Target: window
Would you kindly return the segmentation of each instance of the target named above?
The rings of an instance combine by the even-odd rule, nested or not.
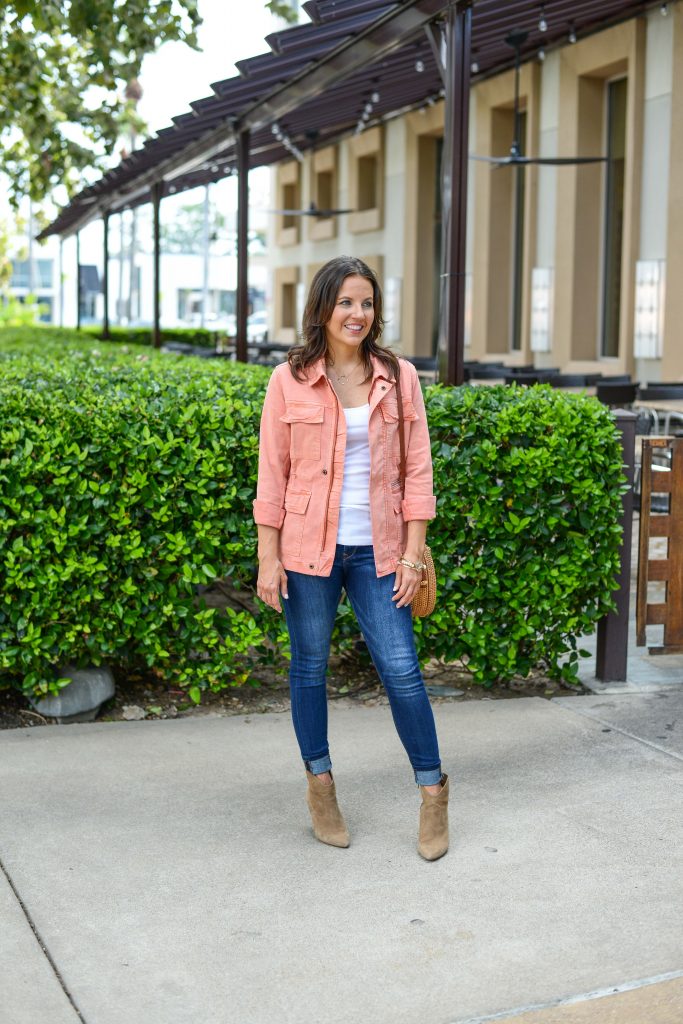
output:
[[[619,351],[621,288],[621,265],[624,210],[625,155],[627,87],[627,78],[606,82],[606,132],[608,161],[606,165],[605,191],[603,269],[602,284],[602,310],[601,355],[605,357],[618,357]]]
[[[53,259],[33,259],[33,288],[53,288]],[[12,266],[11,288],[30,288],[30,269],[28,260],[13,260]]]
[[[297,293],[299,282],[299,270],[297,266],[276,268],[274,276],[274,294],[275,300],[274,319],[274,336],[277,341],[291,344],[296,341],[298,322],[298,310]]]
[[[310,193],[312,202],[321,210],[330,210],[338,207],[338,171],[337,162],[338,146],[328,146],[313,152],[310,164]],[[319,241],[334,238],[337,232],[337,216],[308,218],[308,238],[314,241]]]
[[[378,156],[374,154],[360,157],[357,164],[358,186],[358,209],[362,211],[375,209],[378,205]]]
[[[301,206],[301,194],[300,165],[297,159],[277,165],[276,180],[277,207],[281,210],[299,210]],[[301,215],[280,213],[277,220],[276,237],[276,243],[280,246],[296,245],[300,239],[300,233]]]
[[[298,209],[298,190],[296,184],[284,184],[282,191],[282,195],[283,209],[291,210]],[[297,227],[297,216],[293,214],[283,214],[282,219],[282,225],[285,229]]]
[[[353,211],[348,218],[348,227],[351,232],[358,232],[380,230],[383,226],[383,185],[384,167],[383,144],[383,129],[379,125],[351,138],[348,143],[350,160],[349,177],[349,205]]]
[[[282,316],[281,321],[284,328],[296,328],[296,287],[294,283],[285,283],[282,287]]]

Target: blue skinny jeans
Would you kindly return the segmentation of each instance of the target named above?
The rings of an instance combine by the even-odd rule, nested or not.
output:
[[[398,608],[392,599],[395,573],[377,578],[372,545],[338,545],[330,577],[312,576],[287,570],[289,599],[283,601],[292,654],[290,669],[291,708],[295,732],[305,766],[314,774],[331,771],[331,763],[327,734],[327,707],[326,678],[332,631],[342,589],[345,589],[375,666],[388,695],[394,723],[413,769],[416,783],[422,785],[437,785],[442,775],[434,718],[416,655],[410,605]]]

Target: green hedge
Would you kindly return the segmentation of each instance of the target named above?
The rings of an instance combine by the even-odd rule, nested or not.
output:
[[[161,328],[162,344],[170,341],[181,342],[212,349],[216,348],[216,335],[226,333],[200,328]],[[129,327],[111,326],[110,331],[110,343],[118,343],[152,346],[152,329],[148,327]],[[45,340],[67,341],[80,333],[72,328],[62,328],[45,325],[34,328],[41,331]],[[86,325],[81,328],[80,334],[87,340],[102,340],[102,325]]]
[[[281,664],[288,653],[284,619],[254,599],[256,531],[250,512],[255,486],[260,408],[270,370],[86,341],[73,332],[52,341],[39,329],[0,330],[0,672],[5,683],[37,693],[56,689],[56,667],[68,661],[151,668],[199,699],[201,690],[243,682],[256,665]],[[571,680],[576,673],[576,637],[592,628],[609,607],[618,562],[621,456],[610,412],[593,399],[547,388],[435,388],[426,390],[439,508],[428,534],[438,567],[439,601],[433,617],[415,622],[420,657],[466,658],[478,681],[504,680],[537,665]],[[231,600],[224,613],[205,606],[200,590],[217,577],[227,582]],[[345,605],[332,637],[335,651],[351,649],[358,628]]]

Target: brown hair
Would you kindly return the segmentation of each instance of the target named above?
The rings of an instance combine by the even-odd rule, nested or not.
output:
[[[378,343],[384,326],[382,294],[377,278],[373,270],[358,257],[338,256],[327,262],[315,275],[311,284],[302,320],[302,343],[291,348],[288,354],[288,362],[293,376],[300,381],[307,368],[328,353],[325,326],[331,319],[339,292],[345,279],[350,276],[359,276],[364,278],[372,285],[374,318],[370,330],[359,346],[366,381],[373,373],[371,355],[378,357],[396,379],[399,373],[399,363],[395,354]]]

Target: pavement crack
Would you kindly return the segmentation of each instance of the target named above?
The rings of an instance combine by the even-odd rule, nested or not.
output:
[[[0,868],[24,915],[32,931],[58,982],[79,1020],[86,1024],[87,1022],[76,1002],[60,972],[29,911],[21,897],[14,883],[1,858],[0,859]]]
[[[554,705],[559,711],[565,711],[579,715],[603,726],[609,727],[611,731],[618,733],[678,761],[683,761],[683,755],[668,749],[654,742],[620,727],[609,720],[593,714],[586,710],[563,704],[556,704],[551,699],[550,703]]]
[[[493,1024],[497,1021],[507,1021],[515,1017],[542,1010],[574,1005],[596,1000],[677,979],[683,977],[683,970],[675,970],[645,978],[641,978],[574,995],[553,999],[543,1002],[529,1004],[481,1016],[452,1020],[447,1024]]]

